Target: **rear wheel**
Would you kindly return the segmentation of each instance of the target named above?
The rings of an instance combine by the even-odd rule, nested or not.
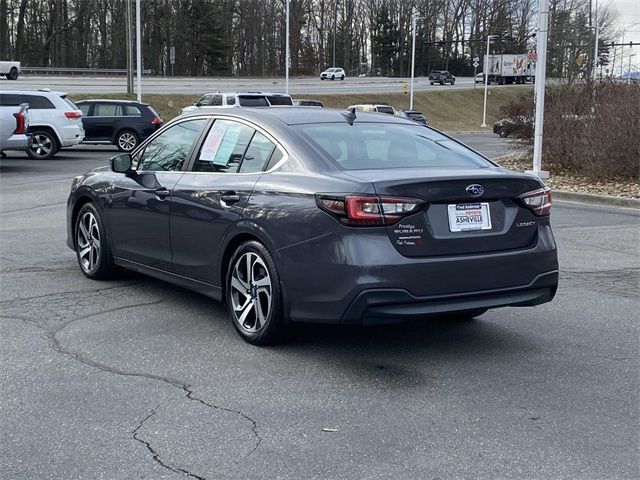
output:
[[[505,138],[508,137],[509,134],[507,130],[503,129],[499,131],[498,134],[501,138]]]
[[[331,80],[335,80],[335,75],[332,75],[331,78]]]
[[[129,152],[133,150],[137,146],[139,141],[137,135],[133,132],[129,130],[126,130],[119,132],[116,138],[115,144],[120,151]]]
[[[80,210],[77,217],[75,227],[75,248],[79,265],[84,275],[89,278],[97,280],[111,277],[116,271],[116,266],[114,265],[109,244],[104,226],[99,212],[93,203],[87,203]]]
[[[6,78],[9,80],[17,80],[18,76],[18,72],[17,68],[14,67],[13,66],[8,74],[6,74]]]
[[[432,82],[431,80],[430,85],[433,86],[434,84],[433,80]]]
[[[267,249],[260,243],[256,241],[249,241],[240,245],[234,254],[230,262],[226,282],[226,298],[232,323],[242,338],[249,343],[256,345],[266,345],[274,342],[279,338],[284,328],[284,320],[279,277],[272,258]]]
[[[343,74],[341,77],[341,81],[342,81],[346,78],[345,77]]]
[[[454,84],[455,86],[455,80],[454,78],[451,82],[452,87]]]
[[[27,151],[28,156],[33,159],[38,159],[42,160],[51,158],[59,149],[56,137],[50,131],[44,130],[35,130],[32,135],[33,141],[31,146]]]

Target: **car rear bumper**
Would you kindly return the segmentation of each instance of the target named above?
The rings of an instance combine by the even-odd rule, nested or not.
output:
[[[75,145],[81,143],[84,139],[85,133],[83,128],[79,125],[67,125],[59,128],[60,142],[62,147],[67,147]]]
[[[341,323],[349,324],[366,325],[384,324],[433,315],[510,306],[533,306],[552,301],[555,295],[558,283],[558,271],[552,271],[537,276],[535,280],[527,285],[507,289],[489,290],[442,296],[422,297],[416,297],[405,290],[366,290],[360,293],[349,306],[341,319]]]
[[[379,323],[402,318],[482,308],[495,308],[505,306],[531,306],[550,301],[554,296],[558,281],[558,267],[555,241],[548,225],[540,225],[535,241],[525,248],[476,254],[409,258],[402,255],[392,247],[386,234],[340,227],[332,234],[275,251],[273,255],[286,296],[287,316],[292,322],[337,323]]]
[[[32,136],[29,134],[25,134],[17,135],[13,134],[1,144],[1,150],[8,150],[23,151],[28,149],[32,144]]]

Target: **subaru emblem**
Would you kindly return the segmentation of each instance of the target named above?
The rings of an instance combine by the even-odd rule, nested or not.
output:
[[[481,196],[484,192],[484,188],[481,185],[477,184],[473,184],[466,187],[466,191],[470,196],[475,197]]]

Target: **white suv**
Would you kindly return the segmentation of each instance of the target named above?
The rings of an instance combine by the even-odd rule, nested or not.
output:
[[[328,79],[333,80],[337,79],[344,80],[346,75],[343,68],[329,68],[320,74],[320,79],[323,80]]]
[[[217,92],[207,93],[191,105],[182,109],[182,113],[195,110],[205,107],[228,107],[232,106],[247,107],[291,106],[293,105],[292,99],[289,95],[276,93],[251,92],[241,93],[223,93]]]
[[[67,93],[53,92],[46,90],[28,91],[0,90],[0,106],[17,106],[25,103],[29,104],[30,121],[30,130],[33,140],[32,146],[26,151],[29,157],[36,159],[49,159],[62,148],[76,145],[84,139],[84,131],[81,119],[82,115],[81,111],[66,97]]]

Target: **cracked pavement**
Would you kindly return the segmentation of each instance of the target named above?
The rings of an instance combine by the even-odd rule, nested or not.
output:
[[[516,308],[491,311],[472,322],[432,320],[410,325],[363,329],[313,326],[295,328],[288,343],[263,349],[247,345],[238,338],[221,305],[198,294],[129,272],[116,281],[96,282],[84,278],[65,242],[65,200],[72,176],[105,163],[114,149],[85,147],[64,151],[50,161],[33,161],[20,154],[0,160],[0,459],[3,479],[149,479],[194,478],[198,479],[551,478],[640,478],[638,395],[638,310],[640,271],[640,215],[636,211],[556,203],[552,217],[561,261],[561,284],[555,302],[531,309]]]

